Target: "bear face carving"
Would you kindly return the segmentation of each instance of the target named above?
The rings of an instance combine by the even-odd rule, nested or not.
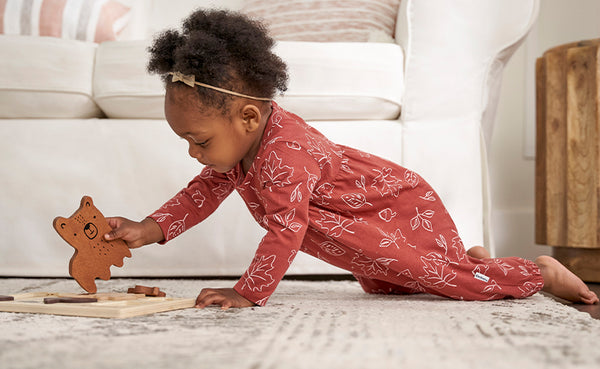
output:
[[[59,235],[76,250],[69,263],[69,273],[79,284],[85,290],[90,293],[95,293],[97,289],[95,283],[96,277],[105,280],[110,279],[110,269],[111,265],[122,267],[124,257],[131,257],[131,252],[123,240],[106,241],[103,236],[111,230],[111,228],[103,215],[94,205],[91,197],[85,195],[81,201],[79,209],[69,218],[58,217],[54,219],[53,226]]]

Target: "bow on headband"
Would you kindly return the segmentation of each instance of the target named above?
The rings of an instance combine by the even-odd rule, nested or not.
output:
[[[271,101],[271,98],[256,97],[239,93],[225,89],[203,83],[195,81],[195,75],[185,75],[178,71],[176,72],[169,72],[168,74],[172,75],[171,82],[182,82],[187,85],[191,87],[195,87],[196,85],[211,89],[219,92],[229,94],[235,96],[256,100],[265,101]]]
[[[195,81],[195,76],[193,75],[185,75],[180,72],[170,72],[169,74],[173,75],[172,76],[172,82],[182,82],[191,87],[195,87],[196,82]]]

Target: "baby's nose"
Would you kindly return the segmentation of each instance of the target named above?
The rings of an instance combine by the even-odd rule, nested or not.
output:
[[[201,154],[199,149],[193,144],[189,144],[189,147],[188,152],[190,156],[196,159],[200,160],[201,158]]]
[[[195,145],[191,144],[189,147],[189,148],[188,152],[191,157],[197,160],[200,164],[205,165],[206,165],[206,161],[205,163],[203,155],[202,153]]]

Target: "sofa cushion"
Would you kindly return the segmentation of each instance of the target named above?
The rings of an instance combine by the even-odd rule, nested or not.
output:
[[[399,116],[403,82],[403,52],[397,44],[369,43],[327,43],[282,41],[277,44],[275,51],[288,64],[290,76],[289,88],[285,95],[276,99],[283,107],[309,120],[326,120],[395,119]],[[158,75],[147,75],[146,68],[148,57],[146,49],[150,41],[118,41],[102,43],[98,47],[94,77],[94,98],[106,115],[112,118],[134,118],[163,119],[164,89]]]
[[[376,41],[392,42],[395,30],[395,23],[400,0],[299,0],[290,2],[289,0],[247,0],[242,11],[251,16],[262,20],[268,25],[271,35],[279,40],[300,41],[334,41],[338,42],[351,41],[359,42]]]
[[[288,65],[290,77],[288,90],[283,97],[277,99],[284,108],[300,115],[306,120],[344,120],[375,119],[395,119],[399,116],[404,84],[403,63],[403,51],[399,45],[392,43],[330,43],[282,41],[277,44],[275,51]]]
[[[129,8],[115,0],[90,0],[76,1],[54,0],[26,1],[18,0],[0,1],[0,33],[16,35],[48,36],[71,39],[100,42],[116,39],[116,34],[125,27],[128,18]]]
[[[2,35],[0,39],[0,118],[85,118],[101,116],[100,111],[92,98],[92,77],[96,44],[48,37],[14,36]]]
[[[110,118],[131,118],[164,119],[163,107],[164,103],[164,88],[159,76],[148,74],[146,70],[148,59],[147,48],[151,41],[135,40],[133,41],[122,41],[108,42],[100,44],[97,51],[93,83],[94,99],[106,115]]]

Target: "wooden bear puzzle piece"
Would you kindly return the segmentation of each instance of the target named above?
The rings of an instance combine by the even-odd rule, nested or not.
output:
[[[53,226],[60,236],[76,250],[70,260],[69,267],[69,273],[79,284],[85,290],[90,293],[95,293],[97,289],[95,283],[96,277],[105,280],[110,280],[110,270],[111,264],[122,268],[124,257],[131,257],[131,252],[123,240],[106,241],[103,236],[111,230],[106,219],[94,205],[91,197],[85,195],[81,201],[79,209],[69,218],[58,217],[54,219]]]

